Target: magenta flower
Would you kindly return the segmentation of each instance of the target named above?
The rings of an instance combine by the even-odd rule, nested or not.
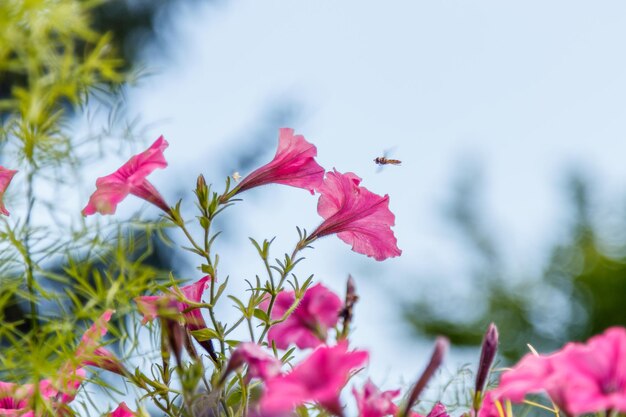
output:
[[[227,366],[226,374],[233,370],[238,368],[245,363],[248,368],[248,378],[259,378],[266,380],[274,377],[280,374],[282,365],[281,361],[264,351],[258,344],[250,342],[245,342],[238,345],[231,357]]]
[[[98,318],[90,328],[85,331],[77,348],[75,354],[79,366],[87,365],[96,367],[116,373],[124,376],[127,372],[125,368],[117,357],[107,349],[101,346],[100,340],[107,332],[107,324],[115,310],[107,310]]]
[[[327,173],[324,182],[318,189],[321,195],[318,201],[318,213],[326,220],[309,236],[308,241],[312,241],[320,237],[335,234],[342,240],[351,245],[353,251],[372,257],[379,261],[400,255],[401,251],[397,246],[397,241],[391,229],[395,221],[395,217],[389,209],[389,195],[382,197],[359,185],[361,179],[353,173],[342,174],[335,170]]]
[[[0,214],[5,214],[3,215],[9,216],[9,212],[5,207],[3,202],[3,198],[4,194],[10,183],[13,177],[17,172],[16,170],[11,170],[0,166]]]
[[[268,334],[268,343],[274,342],[279,349],[287,349],[291,343],[302,349],[318,346],[326,342],[328,329],[334,327],[339,319],[339,313],[344,305],[339,297],[321,284],[317,284],[306,291],[299,305],[285,321],[272,326]],[[273,320],[281,319],[295,301],[295,291],[282,291],[277,296],[271,315]],[[262,304],[267,309],[267,301]]]
[[[433,407],[427,416],[428,417],[450,417],[445,406],[441,403],[437,402]],[[412,416],[419,416],[415,413],[412,413]]]
[[[382,417],[396,414],[399,408],[392,400],[400,394],[400,390],[387,391],[381,392],[369,379],[364,385],[361,391],[357,391],[354,387],[352,391],[355,397],[359,414],[357,415],[360,417]]]
[[[340,392],[349,379],[353,371],[362,366],[368,360],[368,353],[364,351],[348,351],[348,342],[342,342],[333,347],[321,346],[312,352],[310,356],[296,366],[287,374],[277,376],[266,381],[266,387],[260,401],[261,415],[280,415],[291,411],[297,406],[309,402],[315,402],[330,412],[338,415],[342,414],[341,405],[339,399]]]
[[[244,178],[236,188],[237,193],[266,184],[275,183],[306,189],[313,194],[315,189],[323,182],[324,170],[314,159],[317,154],[317,150],[315,146],[306,141],[302,135],[294,135],[294,129],[281,128],[279,132],[279,139],[278,148],[272,161],[254,171]]]
[[[498,409],[497,401],[493,397],[493,391],[487,391],[484,396],[482,402],[481,406],[477,414],[478,417],[502,417],[500,412]],[[506,410],[506,407],[503,407],[501,403],[500,406],[503,412]]]
[[[78,369],[67,372],[63,369],[54,380],[48,379],[41,380],[39,383],[39,395],[56,411],[56,415],[65,415],[64,411],[69,403],[75,398],[76,394],[86,375],[84,371]],[[19,385],[0,381],[0,416],[9,417],[34,417],[35,415],[31,409],[33,395],[35,390],[33,384]]]
[[[144,316],[142,322],[144,324],[155,319],[157,317],[164,315],[171,317],[172,314],[180,316],[188,330],[193,331],[208,328],[199,308],[191,309],[190,305],[183,301],[179,301],[174,294],[193,303],[201,303],[203,293],[207,287],[211,277],[208,275],[194,283],[180,288],[174,287],[170,288],[171,293],[158,296],[139,296],[134,299],[137,305],[139,310]],[[196,340],[214,359],[216,358],[214,350],[210,340]]]
[[[186,325],[191,331],[207,328],[206,323],[199,308],[188,310],[191,306],[183,301],[179,301],[174,294],[177,293],[186,299],[193,303],[201,303],[203,293],[207,287],[211,277],[207,275],[196,282],[192,284],[178,288],[174,287],[170,288],[171,293],[157,296],[139,296],[134,299],[137,304],[139,310],[144,316],[142,323],[144,324],[153,320],[169,307],[173,307],[176,313],[181,313]]]
[[[493,392],[493,397],[497,399],[504,399],[519,403],[523,401],[524,397],[528,394],[533,393],[538,393],[545,390],[548,379],[553,375],[554,371],[551,360],[554,355],[546,356],[540,356],[530,353],[523,357],[517,365],[510,370],[503,373],[499,385]]]
[[[9,417],[22,416],[33,417],[34,415],[33,411],[28,411],[29,408],[28,401],[29,396],[27,390],[13,383],[1,382],[0,380],[0,416],[5,416]]]
[[[570,343],[557,355],[552,358],[552,363],[555,373],[546,389],[551,397],[556,396],[562,408],[570,415],[577,415],[602,412],[610,410],[615,412],[626,413],[626,329],[619,327],[614,327],[606,330],[603,334],[592,337],[586,344]]]
[[[614,327],[607,330],[603,334],[592,337],[586,344],[576,343],[567,343],[562,350],[547,356],[526,355],[512,370],[506,372],[502,375],[500,385],[493,392],[494,398],[521,402],[526,394],[546,392],[555,403],[569,415],[576,415],[609,411],[626,412],[626,328]]]
[[[125,164],[112,174],[97,179],[96,184],[97,189],[91,196],[87,205],[81,213],[85,216],[98,212],[102,214],[114,214],[117,206],[128,194],[132,194],[155,205],[167,213],[169,209],[163,198],[150,182],[146,178],[151,172],[158,168],[165,168],[167,164],[162,152],[167,148],[168,143],[161,135],[147,150],[130,158]]]
[[[108,414],[109,417],[133,417],[137,416],[137,414],[128,408],[124,401],[123,403],[122,401],[119,405],[115,410]]]

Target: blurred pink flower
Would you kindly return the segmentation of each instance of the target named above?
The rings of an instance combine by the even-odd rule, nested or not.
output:
[[[100,340],[107,332],[107,324],[115,310],[106,310],[83,335],[75,353],[76,359],[79,366],[87,365],[96,367],[122,375],[126,373],[125,368],[117,357],[107,349],[101,346]]]
[[[9,216],[9,212],[5,207],[3,201],[3,196],[13,177],[17,172],[16,170],[11,170],[0,166],[0,214],[5,214],[3,215]]]
[[[152,321],[158,317],[160,312],[162,312],[169,307],[175,309],[176,303],[175,299],[168,295],[161,295],[159,296],[139,296],[134,298],[134,300],[140,313],[143,315],[142,324],[145,324]],[[179,314],[181,312],[176,309]]]
[[[556,373],[551,376],[549,384],[546,388],[551,397],[556,397],[561,407],[570,415],[577,415],[609,411],[621,413],[626,413],[626,329],[622,327],[613,327],[606,330],[603,334],[592,337],[586,344],[570,343],[562,350],[561,354],[553,357],[551,362]]]
[[[319,346],[326,342],[328,329],[333,327],[337,324],[343,303],[339,297],[321,284],[317,284],[307,290],[299,305],[286,320],[271,327],[268,336],[268,343],[274,342],[277,348],[287,349],[291,343],[301,349]],[[277,297],[271,313],[272,319],[277,320],[283,316],[295,301],[295,291],[281,291]],[[267,310],[268,301],[261,305]]]
[[[207,275],[194,283],[186,286],[180,287],[180,290],[184,297],[188,300],[195,303],[202,303],[202,296],[206,288],[208,287],[211,276]],[[186,323],[190,330],[196,330],[206,328],[206,324],[200,309],[194,309],[183,313]],[[177,306],[181,312],[189,308],[189,304],[182,302],[177,302]]]
[[[84,371],[80,370],[70,374],[60,374],[54,381],[49,379],[41,380],[39,384],[39,394],[44,400],[49,401],[50,405],[55,411],[58,416],[66,415],[67,406],[75,397],[77,391],[85,377]],[[34,417],[35,415],[31,408],[31,399],[35,392],[33,384],[20,385],[0,381],[0,416],[11,417]]]
[[[354,387],[352,391],[356,400],[359,414],[357,415],[360,417],[382,417],[396,414],[398,410],[398,406],[391,401],[400,394],[400,390],[387,391],[381,392],[369,379],[364,385],[361,391],[359,391]]]
[[[493,398],[502,399],[507,399],[517,403],[522,402],[526,395],[532,393],[538,393],[545,390],[548,379],[552,376],[554,371],[551,360],[554,355],[544,356],[539,356],[533,353],[529,353],[522,358],[512,369],[503,373],[498,386],[493,392]]]
[[[502,417],[500,413],[496,404],[497,399],[496,401],[493,397],[493,391],[487,391],[484,396],[481,406],[478,412],[478,417]],[[504,412],[505,409],[506,408],[501,406]]]
[[[125,164],[112,174],[97,179],[96,184],[97,189],[91,196],[87,205],[82,212],[84,216],[90,215],[98,212],[102,214],[114,214],[117,206],[128,194],[132,194],[153,204],[169,213],[169,208],[160,194],[146,178],[151,172],[158,168],[165,168],[167,164],[162,152],[167,148],[168,143],[161,135],[147,150],[130,158]]]
[[[333,347],[321,346],[312,352],[310,356],[294,367],[291,372],[269,379],[266,383],[265,390],[260,401],[260,407],[262,415],[280,415],[292,411],[296,406],[309,402],[315,402],[333,414],[342,415],[342,409],[339,398],[340,392],[349,379],[352,372],[362,366],[368,360],[368,353],[364,351],[348,351],[348,344],[344,341]]]
[[[395,221],[395,217],[389,209],[389,195],[382,197],[359,185],[362,179],[352,173],[341,174],[335,170],[327,173],[324,182],[318,189],[321,195],[318,201],[318,213],[326,220],[308,237],[310,241],[320,237],[335,234],[346,243],[351,244],[354,251],[374,258],[379,261],[400,255],[401,251],[397,246],[397,241],[391,229]]]
[[[171,315],[178,316],[182,318],[188,330],[193,331],[208,328],[199,308],[195,308],[188,311],[191,307],[187,302],[177,300],[176,294],[193,303],[201,303],[203,293],[207,287],[211,277],[207,275],[196,282],[187,286],[170,288],[171,293],[157,296],[139,296],[134,299],[137,305],[138,309],[144,316],[142,322],[144,324],[164,314],[171,319]],[[195,337],[199,344],[215,359],[215,353],[212,344],[210,340],[201,340]]]
[[[137,304],[139,310],[144,316],[142,323],[144,324],[155,319],[159,315],[159,311],[163,311],[172,306],[175,310],[173,313],[181,314],[186,324],[191,331],[207,328],[206,323],[201,313],[200,309],[196,308],[189,311],[184,311],[190,308],[190,304],[178,300],[175,295],[177,293],[193,303],[201,303],[203,293],[207,287],[211,277],[207,275],[196,282],[192,284],[178,288],[174,287],[170,288],[171,293],[157,296],[139,296],[134,299]]]
[[[433,407],[427,416],[428,417],[450,417],[445,406],[441,403],[437,402]],[[419,416],[418,414],[414,413],[411,414],[412,417]]]
[[[302,135],[294,135],[294,129],[281,128],[279,132],[279,141],[276,153],[272,161],[249,174],[236,187],[237,193],[256,187],[272,183],[282,184],[307,189],[313,194],[315,189],[323,182],[324,169],[313,159],[317,154],[316,147],[305,140]]]
[[[245,362],[248,368],[248,378],[259,378],[266,380],[274,377],[280,374],[282,365],[281,361],[276,358],[265,351],[257,344],[252,342],[245,342],[239,344],[232,354],[227,367],[227,373],[242,366]]]
[[[32,411],[28,411],[28,402],[29,396],[24,388],[20,387],[13,383],[1,382],[0,380],[0,416],[6,416],[8,417],[23,416],[31,417],[35,415]]]
[[[125,403],[126,402],[123,402],[119,404],[119,405],[115,410],[108,414],[109,417],[133,417],[137,416],[137,414],[129,409]]]
[[[568,343],[559,352],[546,356],[526,355],[515,367],[502,375],[500,385],[493,391],[494,399],[509,399],[514,402],[521,402],[526,395],[531,393],[546,392],[554,403],[569,415],[576,415],[609,411],[626,412],[626,328],[614,327],[607,330],[603,334],[592,337],[586,344],[578,343]]]

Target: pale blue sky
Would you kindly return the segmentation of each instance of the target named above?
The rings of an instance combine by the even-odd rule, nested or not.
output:
[[[435,274],[436,279],[461,280],[467,278],[464,248],[442,218],[440,209],[449,197],[451,182],[465,158],[481,161],[485,179],[485,206],[491,214],[490,223],[510,263],[523,269],[538,265],[544,250],[565,226],[563,183],[567,169],[576,166],[593,175],[598,196],[607,200],[626,191],[626,145],[626,60],[623,49],[626,32],[624,2],[540,1],[262,1],[246,0],[213,6],[185,7],[165,14],[159,27],[167,51],[145,51],[146,66],[158,72],[129,92],[130,113],[140,113],[144,122],[155,122],[145,140],[164,134],[171,144],[166,153],[171,167],[153,174],[152,180],[166,195],[182,188],[190,191],[199,171],[218,184],[238,166],[225,171],[219,161],[230,160],[224,152],[250,145],[244,136],[263,120],[267,108],[282,100],[297,102],[302,110],[292,127],[318,146],[319,162],[325,167],[354,172],[363,177],[363,185],[380,194],[389,193],[397,221],[396,232],[403,257],[379,263],[356,254],[336,238],[327,238],[308,254],[302,274],[313,272],[330,287],[343,290],[345,275],[354,272],[364,296],[358,308],[356,344],[372,348],[371,375],[392,385],[404,378],[413,378],[425,363],[424,346],[402,338],[403,328],[387,323],[399,320],[391,302],[385,296],[389,289],[409,288],[414,292],[419,283],[407,281],[407,276]],[[223,273],[244,278],[259,271],[259,264],[240,261],[253,255],[246,236],[261,238],[279,234],[278,255],[295,241],[295,225],[312,228],[320,221],[315,211],[316,200],[300,190],[272,187],[256,193],[228,215],[239,222],[234,237],[223,244]],[[393,156],[403,160],[402,167],[391,167],[377,175],[372,159],[388,148],[394,148]],[[275,149],[273,143],[265,158],[269,161]]]

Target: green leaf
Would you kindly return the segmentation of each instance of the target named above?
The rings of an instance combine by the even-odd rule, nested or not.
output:
[[[269,318],[267,314],[264,310],[257,308],[255,308],[253,314],[254,316],[265,323],[269,322]]]
[[[225,340],[224,342],[231,347],[235,348],[236,347],[242,342],[235,340]]]
[[[219,340],[221,338],[219,334],[214,330],[212,329],[206,328],[204,329],[194,330],[190,333],[199,341],[206,341],[212,339],[217,339]]]

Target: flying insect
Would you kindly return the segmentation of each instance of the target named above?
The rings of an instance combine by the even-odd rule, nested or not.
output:
[[[377,157],[373,160],[376,164],[381,166],[386,165],[401,165],[401,161],[396,159],[390,159],[383,156],[381,157]]]

